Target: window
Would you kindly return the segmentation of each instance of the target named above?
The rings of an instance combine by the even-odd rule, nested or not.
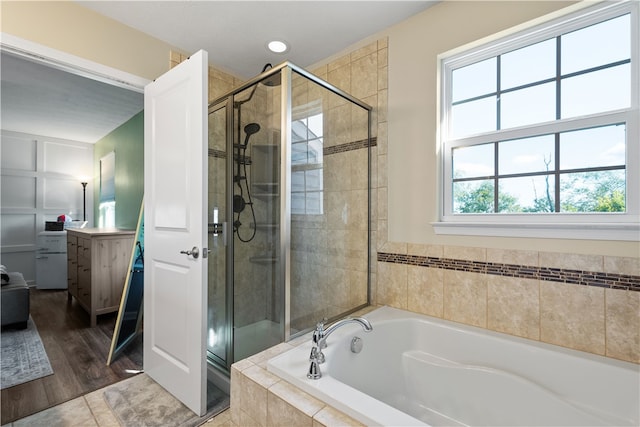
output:
[[[98,227],[115,227],[115,207],[116,203],[115,196],[115,152],[111,152],[100,159],[100,182],[99,193],[100,197],[99,208]]]
[[[309,106],[305,107],[306,114],[299,118],[292,121],[292,140],[291,209],[292,214],[298,214],[319,215],[323,213],[323,113],[313,113],[309,115]]]
[[[580,237],[578,224],[589,224],[588,232],[580,235],[586,238],[620,238],[637,240],[639,204],[638,119],[638,28],[637,5],[630,2],[592,8],[441,60],[442,89],[441,136],[443,167],[442,222],[434,224],[438,233],[500,235],[528,235],[542,237],[541,228],[551,228],[550,237],[561,237],[560,229],[572,229],[563,237]],[[594,235],[594,222],[603,225],[600,237]],[[530,230],[522,233],[522,224],[530,225]],[[491,230],[491,224],[498,224],[501,231]]]

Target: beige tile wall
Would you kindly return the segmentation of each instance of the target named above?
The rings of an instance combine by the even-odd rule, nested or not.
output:
[[[371,136],[376,138],[376,144],[371,150],[371,174],[370,178],[371,192],[370,208],[372,220],[370,224],[371,232],[370,258],[376,260],[377,243],[378,235],[386,237],[387,187],[386,171],[387,157],[387,112],[388,40],[384,38],[371,43],[339,58],[323,66],[310,71],[316,75],[373,107],[372,116]],[[370,268],[372,297],[375,301],[376,295],[376,272],[378,267],[373,260]],[[367,135],[354,135],[354,139],[363,138]]]
[[[530,339],[636,363],[640,363],[640,292],[503,276],[382,262],[378,262],[378,281],[376,299],[378,304],[391,306]],[[529,251],[508,251],[500,249],[411,245],[393,245],[393,253],[427,256],[442,256],[446,258],[590,271],[605,271],[636,276],[640,276],[640,261],[634,258],[552,253]],[[388,244],[385,251],[390,253]]]
[[[367,303],[367,214],[368,162],[367,149],[357,142],[366,138],[368,126],[366,109],[358,107],[316,83],[294,73],[292,83],[292,111],[302,111],[312,105],[321,105],[323,114],[323,153],[322,162],[323,184],[323,215],[292,215],[291,226],[291,258],[292,286],[290,298],[292,330],[300,330],[308,328],[324,317],[332,318]],[[352,62],[342,60],[342,66],[338,68],[342,85],[350,86]],[[316,73],[327,74],[327,66]]]

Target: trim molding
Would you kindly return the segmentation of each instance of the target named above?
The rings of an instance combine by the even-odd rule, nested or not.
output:
[[[491,222],[468,222],[456,221],[431,223],[436,234],[447,235],[466,235],[500,237],[516,237],[595,240],[640,241],[640,223],[636,222],[582,223],[529,223],[507,222],[504,216],[501,223]]]
[[[115,86],[141,93],[144,92],[144,87],[151,81],[145,78],[77,56],[3,32],[0,35],[0,47],[5,51],[48,66]]]

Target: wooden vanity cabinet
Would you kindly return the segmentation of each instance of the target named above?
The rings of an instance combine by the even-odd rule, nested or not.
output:
[[[68,297],[70,301],[74,297],[78,302],[90,315],[91,328],[96,326],[97,315],[118,311],[135,238],[135,230],[127,230],[92,228],[87,229],[67,229],[68,278]]]

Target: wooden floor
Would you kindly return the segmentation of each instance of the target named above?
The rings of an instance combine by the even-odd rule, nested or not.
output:
[[[76,300],[68,302],[66,290],[38,290],[32,287],[30,291],[31,314],[41,337],[51,364],[54,374],[40,379],[1,390],[1,425],[5,424],[117,382],[133,375],[142,368],[142,336],[137,337],[133,343],[108,367],[106,363],[116,318],[116,313],[98,316],[98,325],[91,329],[89,316],[78,304]]]

